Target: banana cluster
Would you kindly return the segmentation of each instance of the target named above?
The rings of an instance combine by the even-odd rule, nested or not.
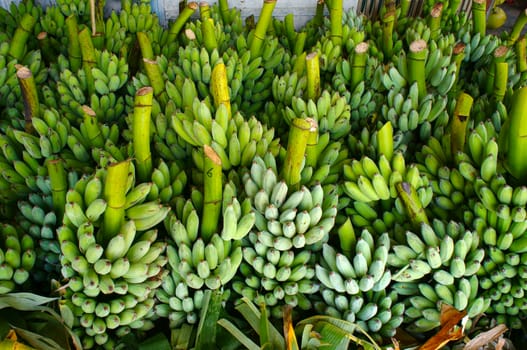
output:
[[[157,21],[159,24],[157,16],[153,13],[149,3],[142,1],[138,3],[130,0],[124,0],[121,5],[121,10],[119,13],[119,19],[121,27],[126,28],[127,32],[131,34],[135,34],[139,32],[149,32]]]
[[[240,267],[240,273],[231,286],[235,292],[252,300],[259,300],[266,303],[275,317],[280,317],[283,303],[306,309],[311,308],[311,302],[307,296],[318,291],[318,284],[313,280],[315,273],[310,250],[319,250],[324,242],[328,242],[330,229],[334,226],[338,200],[338,196],[333,186],[323,188],[319,183],[310,187],[302,186],[299,190],[291,191],[286,183],[278,177],[276,159],[268,152],[263,158],[255,157],[250,169],[242,175],[242,182],[245,187],[245,193],[250,200],[255,214],[255,225],[243,243],[243,262]]]
[[[412,330],[423,332],[440,326],[440,302],[448,304],[461,311],[466,310],[469,318],[473,319],[485,311],[489,304],[489,299],[478,293],[478,281],[477,274],[481,267],[486,251],[480,247],[480,238],[477,232],[469,231],[461,224],[453,221],[445,222],[435,218],[430,225],[426,223],[421,224],[419,234],[408,230],[404,234],[404,239],[399,240],[388,257],[388,265],[399,270],[392,275],[395,282],[393,288],[401,295],[407,295],[406,302],[411,305],[405,313],[412,325]],[[434,302],[430,301],[431,292],[429,288],[419,287],[423,282],[432,287],[438,297]],[[429,307],[436,311],[428,311]]]
[[[0,226],[0,234],[2,238],[2,245],[0,251],[0,294],[5,294],[10,292],[21,286],[26,285],[30,277],[30,273],[34,266],[37,259],[33,238],[28,234],[20,232],[15,226],[5,223]]]
[[[405,304],[397,303],[397,294],[387,292],[392,281],[392,275],[387,263],[391,244],[389,234],[385,233],[376,237],[365,228],[357,238],[353,250],[348,252],[337,252],[330,244],[323,244],[322,257],[316,265],[316,276],[321,285],[320,293],[324,302],[315,303],[315,307],[320,312],[355,323],[368,332],[386,337],[394,336],[396,328],[402,324]]]
[[[125,217],[118,234],[105,240],[105,228],[102,221],[108,206],[103,194],[107,169],[101,168],[93,176],[83,176],[67,194],[63,226],[57,229],[57,234],[60,244],[61,255],[60,259],[62,275],[66,281],[66,289],[63,299],[75,317],[74,327],[80,335],[84,347],[89,348],[98,345],[112,346],[116,338],[135,329],[150,329],[154,324],[147,320],[154,316],[155,291],[161,284],[163,278],[167,273],[164,267],[168,260],[165,254],[166,243],[157,239],[158,232],[155,226],[164,220],[171,208],[154,201],[145,202],[148,192],[142,190],[142,184],[135,185],[134,169],[128,174],[128,188],[126,192]]]

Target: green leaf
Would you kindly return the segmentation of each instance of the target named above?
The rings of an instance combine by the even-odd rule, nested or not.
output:
[[[192,341],[194,326],[187,324],[183,324],[180,328],[171,330],[171,345],[172,349],[187,349],[191,348],[193,343]]]
[[[223,292],[219,289],[214,291],[206,291],[204,298],[205,298],[204,303],[200,317],[200,321],[198,327],[196,345],[195,349],[198,350],[214,349],[216,342],[216,334],[217,324],[222,307],[223,297]]]
[[[17,336],[22,340],[31,346],[37,349],[42,350],[63,350],[64,348],[58,344],[53,340],[40,334],[29,331],[21,328],[13,327],[16,332]]]
[[[67,305],[65,303],[59,302],[59,308],[60,314],[63,320],[65,325],[70,328],[72,328],[74,323],[75,317],[73,313],[73,310]]]
[[[260,350],[260,346],[259,346],[255,343],[241,331],[232,323],[229,320],[225,319],[220,319],[217,323],[228,331],[248,350]]]
[[[58,299],[46,297],[31,293],[23,292],[19,293],[10,293],[0,296],[0,309],[11,307],[18,310],[25,311],[31,311],[42,310],[41,305],[50,303]]]
[[[171,350],[170,342],[168,340],[165,335],[161,333],[157,333],[157,334],[151,337],[150,337],[144,341],[139,345],[139,350]]]

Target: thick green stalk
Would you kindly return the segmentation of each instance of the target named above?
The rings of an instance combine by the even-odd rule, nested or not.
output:
[[[95,89],[94,80],[91,70],[96,65],[95,50],[88,27],[84,27],[78,34],[79,42],[80,44],[83,68],[85,72],[87,88],[89,96],[91,96],[95,93]]]
[[[17,71],[16,75],[21,89],[24,107],[24,111],[25,127],[26,131],[31,133],[33,131],[32,120],[33,117],[39,117],[40,112],[39,103],[38,93],[34,78],[32,73],[30,69],[24,66],[17,65]]]
[[[225,24],[229,24],[230,22],[230,11],[229,7],[228,0],[219,0],[218,3],[221,16],[224,25]]]
[[[104,198],[107,203],[107,207],[104,214],[103,239],[106,242],[119,233],[125,218],[125,211],[124,207],[126,200],[126,192],[130,167],[130,159],[123,161],[110,164],[107,168],[107,172],[104,185],[104,190],[103,194]]]
[[[515,44],[516,53],[517,57],[517,71],[519,72],[523,72],[527,70],[527,52],[526,48],[527,40],[523,35]]]
[[[150,87],[143,87],[136,92],[134,101],[133,122],[132,126],[133,138],[133,147],[136,164],[138,178],[140,182],[146,182],[150,179],[152,171],[152,160],[150,146],[150,133],[151,115],[153,99],[153,89]]]
[[[354,49],[354,53],[351,59],[351,86],[350,91],[354,91],[354,90],[360,82],[364,80],[365,75],[365,71],[367,59],[367,54],[369,47],[368,42],[361,42],[356,45]]]
[[[485,36],[486,32],[486,0],[472,0],[472,12],[473,30],[473,34],[480,33],[481,37]]]
[[[317,3],[315,13],[313,20],[313,23],[315,27],[323,25],[324,15],[325,0],[317,0]]]
[[[428,17],[428,25],[430,29],[430,39],[435,40],[437,40],[439,36],[441,33],[441,19],[444,5],[440,1],[433,6],[433,7]]]
[[[508,41],[509,45],[513,44],[517,41],[520,36],[523,29],[527,23],[527,9],[524,10],[519,13],[509,35]]]
[[[332,41],[334,45],[342,45],[343,28],[342,24],[343,12],[343,0],[327,0],[327,4],[329,9],[330,21],[330,36]]]
[[[411,84],[417,82],[419,94],[420,99],[424,97],[427,93],[427,89],[425,79],[425,64],[427,57],[427,45],[425,41],[421,39],[415,41],[410,44],[410,49],[407,58],[409,83]]]
[[[103,18],[103,5],[104,1],[98,1],[96,6],[96,0],[90,0],[90,19],[91,25],[92,41],[94,45],[98,50],[102,50],[104,45],[104,34],[105,26]]]
[[[319,154],[317,146],[319,137],[319,131],[317,123],[313,119],[313,125],[310,129],[306,145],[306,149],[305,153],[306,155],[305,166],[308,167],[316,168],[318,161]]]
[[[198,8],[197,2],[189,2],[185,8],[181,11],[178,17],[174,22],[169,29],[168,36],[168,43],[171,43],[177,40],[177,36],[186,23],[192,15]]]
[[[295,42],[297,35],[294,24],[294,13],[290,13],[285,16],[284,21],[284,27],[289,46],[290,48],[294,48]]]
[[[137,32],[136,35],[137,39],[141,52],[142,57],[151,60],[155,60],[155,58],[151,42],[147,34],[143,32]]]
[[[511,105],[508,117],[509,117],[510,125],[507,130],[508,134],[505,138],[506,142],[508,142],[508,147],[506,155],[506,163],[509,173],[524,185],[527,183],[527,158],[525,155],[525,151],[527,148],[527,87],[522,87],[515,92],[512,98]]]
[[[488,69],[486,83],[486,92],[488,95],[492,95],[494,91],[494,83],[496,75],[496,68],[497,64],[504,61],[509,48],[503,45],[498,47],[494,50],[493,57],[493,61],[487,65]]]
[[[100,147],[100,148],[104,147],[105,140],[104,139],[99,126],[95,111],[88,106],[82,106],[83,114],[84,125],[88,138],[89,144],[93,147]]]
[[[295,118],[292,122],[289,134],[288,144],[282,173],[283,178],[288,186],[290,192],[298,190],[300,187],[301,173],[305,155],[307,143],[309,138],[310,130],[317,127],[315,120],[308,118],[304,119],[300,118]]]
[[[300,32],[296,35],[296,40],[294,41],[293,52],[296,56],[299,56],[304,52],[305,44],[307,37],[307,33],[304,31]]]
[[[274,8],[276,4],[276,0],[264,0],[262,10],[261,8],[260,16],[256,25],[251,43],[250,45],[251,59],[254,59],[261,56],[263,42],[264,42],[268,28],[272,21],[272,15]]]
[[[57,216],[57,222],[61,223],[63,218],[66,202],[66,196],[68,189],[67,175],[64,167],[64,163],[62,159],[48,159],[46,162],[47,169],[51,187],[53,209]]]
[[[469,121],[470,113],[473,103],[473,98],[468,94],[461,92],[458,97],[456,105],[450,127],[451,141],[451,153],[453,157],[460,152],[464,152],[465,145],[468,121]]]
[[[36,19],[28,13],[25,13],[20,22],[13,36],[9,46],[9,56],[10,56],[19,61],[21,61],[26,51],[26,44],[30,34],[31,34],[36,23]]]
[[[351,258],[356,246],[356,237],[353,225],[349,217],[348,217],[344,223],[339,227],[337,232],[339,237],[340,246],[345,255],[349,258]]]
[[[50,36],[49,36],[47,32],[43,31],[37,35],[37,39],[39,44],[39,48],[42,54],[42,57],[45,63],[48,65],[56,61],[57,54],[53,48],[57,48],[61,46],[58,41]],[[80,65],[80,57],[79,59],[79,67]],[[70,68],[72,68],[71,65],[71,60],[70,63]]]
[[[508,75],[508,62],[498,62],[495,66],[495,75],[493,93],[493,97],[495,101],[502,101],[505,95],[507,89]]]
[[[209,145],[203,145],[203,152],[204,169],[203,180],[204,184],[203,199],[203,212],[201,226],[201,238],[208,243],[213,234],[218,232],[218,224],[221,213],[222,195],[222,175],[222,163],[220,158],[214,150]]]
[[[307,54],[306,52],[302,52],[297,58],[294,64],[293,70],[298,76],[302,76],[304,73],[306,65],[306,58]]]
[[[216,37],[215,27],[214,22],[212,18],[206,18],[208,19],[204,19],[201,23],[201,27],[203,38],[204,43],[203,43],[208,52],[211,53],[215,49],[217,49],[218,45]]]
[[[204,21],[210,18],[211,18],[211,11],[209,3],[205,1],[201,1],[199,4],[200,16],[201,21]]]
[[[463,0],[450,0],[448,4],[448,8],[449,14],[453,15],[453,14],[457,13],[460,5],[462,1]]]
[[[79,39],[79,33],[76,15],[70,15],[65,21],[67,34],[68,38],[68,54],[70,65],[71,71],[76,72],[80,69],[82,61],[82,56],[80,44]]]
[[[143,58],[143,64],[151,85],[153,89],[154,96],[157,98],[159,103],[164,106],[168,103],[168,99],[167,95],[165,91],[165,82],[161,70],[157,61]]]
[[[390,59],[393,55],[393,31],[395,19],[395,11],[388,11],[382,18],[382,48],[385,59]]]
[[[403,18],[407,17],[410,9],[411,3],[413,1],[409,0],[401,0],[399,4],[400,11],[399,14],[399,18]]]
[[[400,182],[396,184],[397,192],[400,199],[401,200],[411,222],[415,228],[419,228],[423,223],[429,224],[429,222],[426,214],[424,208],[423,208],[416,191],[410,183],[406,182]]]
[[[214,102],[216,109],[223,104],[226,108],[228,113],[229,121],[231,117],[231,107],[229,91],[227,75],[226,67],[223,62],[219,62],[214,66],[211,77],[211,92],[213,96]]]
[[[465,49],[466,45],[462,42],[457,42],[453,49],[453,61],[455,62],[456,66],[456,82],[459,78],[461,67],[461,65],[464,59],[465,55]]]
[[[319,58],[318,53],[316,51],[309,53],[306,57],[307,81],[307,98],[316,101],[320,95],[320,73]]]
[[[387,121],[383,126],[377,133],[377,142],[379,150],[379,155],[384,155],[388,161],[391,161],[393,154],[394,148],[393,133],[393,129],[392,125],[390,121]]]

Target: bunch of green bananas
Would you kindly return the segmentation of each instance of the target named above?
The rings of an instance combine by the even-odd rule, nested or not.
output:
[[[392,275],[387,263],[391,244],[388,232],[376,237],[365,228],[356,239],[351,250],[340,252],[328,244],[324,244],[322,251],[322,257],[316,265],[316,277],[321,282],[320,292],[323,302],[316,302],[315,306],[319,312],[347,320],[358,324],[361,328],[381,337],[390,337],[394,335],[396,329],[403,323],[404,304],[397,302],[398,294],[388,292],[392,279]],[[339,230],[339,235],[354,236],[354,233],[349,231],[351,226],[343,225]]]
[[[22,285],[27,291],[27,283],[30,277],[30,273],[34,266],[37,259],[36,253],[34,249],[34,239],[28,234],[24,234],[16,227],[7,223],[3,223],[0,227],[0,232],[2,239],[2,246],[0,250],[1,259],[0,270],[0,293],[5,294],[11,292]]]

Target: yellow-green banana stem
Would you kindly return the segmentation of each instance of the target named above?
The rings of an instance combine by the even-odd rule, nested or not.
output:
[[[327,0],[328,10],[329,8],[330,24],[330,37],[334,45],[342,45],[343,29],[342,21],[343,13],[343,0]]]
[[[223,24],[229,24],[230,22],[230,12],[229,7],[228,0],[219,0],[218,2],[220,11],[221,19],[222,17]]]
[[[430,29],[430,39],[435,40],[437,40],[439,36],[441,33],[441,19],[444,5],[440,1],[433,6],[433,7],[428,17],[428,25]]]
[[[306,57],[307,81],[307,98],[316,101],[320,94],[320,73],[319,58],[318,53],[316,51],[309,53]]]
[[[155,58],[151,42],[148,36],[145,32],[137,32],[136,36],[138,41],[141,52],[142,57],[150,60],[154,60]]]
[[[473,34],[480,33],[481,37],[485,36],[486,32],[486,0],[472,0],[472,12],[473,30]]]
[[[409,52],[407,58],[407,64],[408,76],[410,84],[417,82],[418,90],[418,94],[420,99],[424,97],[427,93],[427,89],[425,79],[425,64],[427,57],[428,50],[427,49],[427,45],[425,41],[421,39],[418,39],[410,44]]]
[[[9,46],[9,56],[10,56],[19,61],[21,61],[26,51],[26,44],[30,34],[31,34],[36,23],[36,19],[27,12],[22,18],[13,36]]]
[[[282,172],[283,178],[288,186],[290,192],[295,191],[300,188],[301,173],[305,155],[307,143],[311,129],[318,127],[315,120],[311,118],[301,119],[303,118],[295,118],[292,122],[290,130],[286,154]]]
[[[95,54],[95,50],[89,30],[86,26],[78,34],[79,41],[80,45],[83,67],[86,77],[86,81],[88,93],[90,97],[95,93],[95,89],[94,80],[91,69],[95,66],[96,62]]]
[[[349,217],[348,217],[344,223],[339,227],[337,232],[339,237],[340,245],[343,252],[348,258],[351,257],[355,249],[356,243],[356,237],[353,225]]]
[[[399,14],[399,19],[404,18],[408,16],[412,0],[401,0],[399,4],[400,11]]]
[[[463,0],[450,0],[448,3],[448,10],[450,15],[457,13],[457,12],[462,1]]]
[[[458,97],[451,124],[450,128],[451,138],[451,153],[454,158],[457,153],[464,151],[465,145],[468,121],[469,121],[470,113],[473,103],[473,97],[466,93],[461,92]]]
[[[150,87],[143,87],[136,92],[134,103],[133,122],[132,126],[133,138],[133,145],[134,155],[136,163],[137,175],[140,182],[146,182],[150,179],[152,171],[152,160],[150,146],[150,133],[151,115],[153,99],[153,89]]]
[[[61,46],[58,41],[50,36],[49,36],[47,32],[43,31],[37,34],[37,39],[39,44],[39,48],[42,54],[42,57],[45,63],[48,65],[56,61],[56,54],[53,49]],[[79,67],[80,65],[80,56],[79,58]],[[71,67],[71,61],[70,63],[70,69]]]
[[[317,147],[318,143],[319,135],[319,130],[316,121],[312,121],[314,125],[310,128],[306,146],[306,154],[305,167],[311,167],[316,168],[318,162],[319,152]]]
[[[103,233],[103,240],[107,242],[113,237],[118,234],[124,221],[125,213],[126,192],[130,167],[130,159],[108,165],[106,177],[104,184],[104,190],[103,194],[104,198],[107,203],[107,207],[104,214]]]
[[[62,222],[62,219],[64,214],[66,202],[66,196],[68,189],[67,175],[64,167],[64,163],[62,159],[50,159],[46,161],[46,165],[50,181],[52,196],[52,203],[55,214],[56,213],[58,222]]]
[[[82,62],[82,56],[80,44],[79,39],[79,33],[76,15],[73,14],[65,19],[66,28],[68,39],[68,48],[67,48],[71,72],[76,72],[80,69]]]
[[[276,0],[264,0],[262,10],[261,8],[260,16],[256,25],[251,43],[250,45],[251,59],[254,59],[261,56],[262,47],[268,28],[272,21],[272,15],[274,8],[276,4]]]
[[[302,52],[297,58],[295,61],[294,65],[293,70],[298,76],[302,76],[304,74],[306,63],[306,58],[307,54],[306,52]]]
[[[307,33],[303,31],[304,32],[299,32],[296,36],[296,40],[294,41],[293,52],[296,56],[300,56],[303,53],[305,45],[307,38]]]
[[[395,11],[387,11],[382,18],[382,48],[385,59],[390,59],[393,55],[393,31],[395,19]]]
[[[172,42],[176,41],[178,35],[182,28],[192,15],[198,8],[197,2],[188,2],[186,7],[181,11],[178,17],[170,27],[168,33],[168,43],[172,43]]]
[[[317,3],[315,13],[313,20],[313,23],[315,27],[323,25],[324,15],[325,0],[317,0]]]
[[[396,184],[398,196],[402,203],[409,217],[410,221],[416,229],[421,226],[420,225],[424,223],[429,224],[428,218],[423,207],[420,201],[416,191],[410,183],[406,182],[400,182]]]
[[[493,96],[495,101],[502,101],[505,95],[507,89],[508,75],[508,62],[498,62],[495,66],[495,76],[494,83]]]
[[[40,113],[38,93],[33,75],[30,69],[24,66],[17,65],[17,71],[16,75],[21,89],[24,107],[25,128],[27,132],[31,133],[33,131],[32,120],[33,117],[38,117]]]
[[[452,58],[456,65],[456,82],[459,78],[459,77],[461,69],[461,65],[464,59],[465,55],[465,50],[466,44],[462,42],[457,42],[459,43],[456,43],[453,49],[453,54]]]
[[[519,13],[509,35],[508,42],[511,45],[515,43],[518,39],[523,29],[527,23],[527,9],[524,10]]]
[[[218,62],[214,67],[212,71],[211,80],[211,91],[213,96],[214,102],[216,109],[222,104],[226,107],[228,114],[229,121],[231,117],[231,106],[230,99],[226,66],[223,62]]]
[[[390,121],[387,121],[383,126],[377,133],[377,143],[379,151],[379,156],[384,155],[388,161],[391,161],[393,154],[394,149],[393,132],[393,127]]]
[[[215,21],[211,18],[205,18],[201,23],[201,27],[203,38],[203,43],[208,52],[211,53],[215,49],[217,49],[218,45],[216,37],[216,32],[214,22]]]
[[[105,26],[103,18],[103,11],[104,1],[97,1],[97,5],[95,0],[90,0],[90,16],[92,39],[93,43],[96,48],[100,50],[103,48],[104,42],[104,32]]]
[[[294,13],[290,13],[285,16],[284,21],[284,27],[286,36],[288,40],[289,47],[292,48],[294,47],[297,35],[294,24]]]
[[[510,125],[507,131],[509,136],[504,138],[508,141],[508,151],[506,155],[507,165],[507,169],[513,177],[515,177],[523,185],[527,184],[527,158],[525,153],[527,148],[527,87],[522,87],[515,92],[512,98],[509,116]]]
[[[205,21],[207,19],[211,18],[211,12],[209,3],[205,1],[201,1],[199,4],[200,15],[200,19],[203,21]]]
[[[161,69],[157,61],[143,58],[143,63],[145,70],[150,82],[150,84],[153,89],[153,95],[157,98],[159,103],[163,106],[167,105],[168,99],[165,89],[165,82],[161,72]]]
[[[523,72],[527,70],[527,50],[526,48],[527,40],[524,35],[516,42],[515,46],[517,58],[517,71],[519,72]]]
[[[507,53],[509,49],[507,46],[503,45],[496,48],[493,54],[493,60],[488,66],[488,72],[486,82],[486,92],[488,95],[492,95],[494,91],[494,83],[496,75],[496,69],[497,63],[504,62]]]
[[[354,49],[354,53],[351,59],[351,87],[350,91],[354,91],[357,86],[360,82],[364,80],[365,75],[365,71],[367,59],[367,53],[370,45],[366,42],[361,42],[356,45]]]
[[[85,127],[88,138],[89,143],[92,147],[96,147],[103,148],[105,141],[101,132],[101,128],[99,127],[97,118],[94,110],[88,106],[82,106],[83,114],[84,127]]]
[[[203,201],[203,211],[201,229],[201,237],[205,242],[209,242],[213,234],[218,232],[218,224],[221,213],[222,197],[222,190],[223,186],[222,181],[222,163],[220,158],[216,152],[208,145],[203,146],[204,165],[203,184],[204,182]]]

